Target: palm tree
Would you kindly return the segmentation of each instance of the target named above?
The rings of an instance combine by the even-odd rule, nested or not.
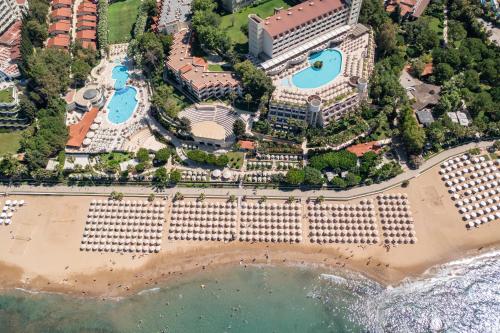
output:
[[[228,200],[231,204],[232,203],[236,201],[236,196],[234,195],[230,195]]]
[[[229,94],[229,96],[228,96],[231,102],[231,105],[234,106],[234,103],[237,97],[237,95],[235,91],[231,91]]]
[[[178,192],[176,192],[174,196],[174,201],[179,201],[184,199],[184,195],[183,197],[182,193]]]
[[[287,200],[287,204],[288,202],[289,204],[294,202],[295,201],[295,197],[293,196],[289,196]]]
[[[204,199],[206,198],[204,193],[201,193],[198,197],[198,201],[202,202],[202,201],[206,200]]]
[[[249,105],[252,101],[252,95],[251,95],[247,93],[244,97],[245,101],[247,104],[247,108],[249,111]]]

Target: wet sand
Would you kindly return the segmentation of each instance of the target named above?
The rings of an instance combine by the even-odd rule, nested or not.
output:
[[[0,284],[4,289],[21,288],[40,291],[61,292],[79,295],[107,297],[122,296],[153,287],[160,282],[181,276],[189,272],[211,269],[220,265],[233,264],[310,265],[331,268],[344,268],[359,272],[384,284],[396,284],[406,277],[419,275],[432,266],[497,247],[500,243],[500,221],[496,220],[471,231],[467,230],[437,173],[436,167],[411,182],[409,188],[395,188],[385,193],[407,193],[415,223],[415,229],[418,240],[416,244],[384,247],[381,241],[378,245],[334,244],[310,244],[307,240],[307,223],[303,222],[304,244],[285,244],[234,242],[169,241],[167,237],[168,229],[168,218],[165,225],[161,252],[157,254],[131,254],[80,252],[79,246],[91,197],[11,196],[7,199],[23,199],[28,203],[14,214],[12,226],[0,225]],[[0,198],[1,205],[7,198]]]

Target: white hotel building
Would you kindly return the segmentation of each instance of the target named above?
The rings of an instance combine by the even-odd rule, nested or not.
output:
[[[21,7],[16,0],[0,0],[0,35],[13,23],[17,20],[21,18]]]
[[[276,127],[287,128],[290,120],[306,121],[310,126],[325,126],[350,112],[355,111],[367,95],[367,81],[373,69],[374,53],[373,33],[369,28],[357,23],[361,6],[363,0],[309,0],[290,8],[278,11],[272,16],[264,19],[254,15],[249,16],[248,32],[250,55],[272,79],[276,88],[270,100],[268,117]],[[337,49],[342,55],[340,73],[329,82],[321,86],[309,89],[296,87],[291,82],[294,74],[310,66],[308,56],[314,53],[331,48]]]

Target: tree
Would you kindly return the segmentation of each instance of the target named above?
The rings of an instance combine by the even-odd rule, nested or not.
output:
[[[286,181],[288,184],[295,185],[299,185],[303,183],[305,178],[305,173],[303,169],[289,169],[286,175]]]
[[[266,101],[272,93],[274,89],[271,78],[266,75],[264,71],[255,67],[250,61],[247,60],[234,65],[235,73],[241,81],[245,93],[251,95],[254,101]]]
[[[401,132],[403,141],[409,154],[420,154],[424,146],[425,142],[425,133],[423,129],[419,126],[414,116],[412,111],[410,107],[406,107],[401,110]]]
[[[113,200],[121,201],[123,198],[123,194],[122,192],[112,191],[110,195],[110,198]]]
[[[267,200],[267,196],[262,196],[258,201],[259,204],[265,203]]]
[[[155,183],[161,186],[166,186],[164,185],[168,184],[169,179],[168,174],[166,168],[163,167],[159,167],[155,172],[154,177],[153,179]]]
[[[26,172],[26,168],[18,161],[18,159],[11,155],[5,154],[0,160],[0,174],[1,176],[14,179],[19,177]]]
[[[136,158],[139,163],[145,163],[149,161],[149,154],[148,150],[144,148],[140,148],[137,152],[136,154]]]
[[[25,25],[26,31],[30,40],[34,47],[42,47],[44,42],[48,37],[48,33],[46,25],[41,23],[36,20],[30,20],[24,23]]]
[[[176,184],[181,181],[182,176],[180,171],[176,169],[175,169],[170,172],[170,181],[175,184]]]
[[[323,184],[324,180],[323,176],[320,171],[314,168],[310,167],[305,167],[304,170],[304,183],[312,185],[319,185]]]
[[[247,109],[250,110],[250,104],[252,101],[252,95],[251,95],[247,93],[247,95],[246,93],[244,97],[246,104],[247,102]]]
[[[454,70],[453,69],[449,64],[445,63],[439,63],[436,67],[434,71],[434,75],[435,79],[438,84],[442,84],[446,81],[450,79],[454,74]]]
[[[154,90],[153,95],[151,99],[151,103],[153,108],[171,118],[176,118],[179,112],[180,112],[180,108],[177,102],[173,97],[173,88],[170,86],[165,84],[158,87]]]
[[[449,20],[448,23],[448,36],[450,40],[454,43],[464,40],[467,36],[467,32],[461,22],[454,20]]]
[[[368,177],[375,168],[379,161],[379,157],[376,153],[372,151],[367,152],[361,156],[360,161],[360,172],[364,177]]]
[[[294,196],[290,196],[288,197],[286,202],[290,204],[294,202],[295,201],[295,197]]]
[[[146,167],[145,163],[141,163],[143,162],[136,164],[135,167],[135,171],[138,175],[139,174],[145,171]]]
[[[355,173],[350,172],[346,175],[345,179],[347,186],[354,186],[358,185],[361,181],[361,176]]]
[[[183,117],[179,119],[180,124],[179,129],[184,131],[190,133],[192,129],[191,125],[191,121],[190,119],[186,117]]]
[[[148,202],[152,202],[154,201],[156,196],[154,195],[156,194],[152,193],[148,196]]]
[[[234,133],[236,137],[240,137],[245,134],[246,128],[246,124],[241,119],[237,119],[233,124],[233,133]]]
[[[204,193],[200,193],[200,194],[197,199],[197,201],[201,201],[200,202],[204,201],[206,197]]]
[[[166,164],[171,154],[170,149],[166,148],[160,148],[155,154],[154,160],[159,164],[161,165]]]
[[[378,35],[377,42],[378,48],[382,51],[380,51],[382,55],[389,55],[393,53],[397,50],[397,38],[396,25],[390,22],[385,22],[382,26],[380,30],[380,34]]]
[[[182,193],[178,192],[176,192],[173,199],[175,201],[179,201],[184,199],[184,197]]]
[[[229,196],[228,201],[228,202],[232,203],[236,202],[237,198],[234,194],[233,194]]]
[[[97,29],[97,39],[99,48],[107,52],[108,46],[108,0],[98,0],[98,17],[99,17]]]
[[[464,72],[464,83],[465,87],[474,92],[478,92],[481,88],[480,87],[480,83],[479,74],[476,70],[471,69]]]
[[[234,103],[237,97],[238,97],[237,93],[233,90],[232,89],[228,95],[229,100],[230,98],[231,104],[232,105],[234,105]]]
[[[88,76],[91,70],[91,66],[86,62],[80,59],[76,59],[73,63],[71,68],[73,79],[73,84],[77,87],[83,87]]]

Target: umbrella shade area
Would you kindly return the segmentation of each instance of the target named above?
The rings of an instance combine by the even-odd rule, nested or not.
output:
[[[159,211],[165,208],[165,203],[160,201],[155,201],[151,202],[147,201],[111,200],[93,200],[90,205],[85,228],[81,242],[80,251],[132,253],[156,253],[160,252],[163,235],[164,214],[159,212],[155,214],[155,209]]]

